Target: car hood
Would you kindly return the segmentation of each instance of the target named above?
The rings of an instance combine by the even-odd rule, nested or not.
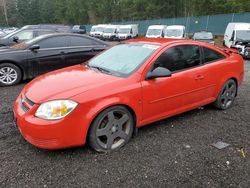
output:
[[[70,67],[51,72],[41,76],[35,79],[27,85],[24,89],[24,93],[26,97],[35,103],[39,104],[50,100],[63,99],[68,99],[74,96],[85,92],[95,88],[99,87],[121,80],[122,78],[110,75],[94,70],[87,68],[81,65],[78,65]]]

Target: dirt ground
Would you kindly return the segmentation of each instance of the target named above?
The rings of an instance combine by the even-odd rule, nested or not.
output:
[[[12,106],[13,102],[23,87],[27,82],[17,86],[0,88],[0,187],[66,187],[70,186],[75,187],[246,187],[250,187],[250,66],[250,62],[245,62],[245,79],[244,83],[240,89],[234,107],[226,111],[219,111],[210,106],[206,106],[147,126],[139,130],[138,136],[133,138],[128,144],[120,150],[116,152],[105,154],[97,153],[87,146],[71,149],[56,151],[48,151],[35,148],[26,142],[21,136],[13,123],[12,112]],[[231,145],[221,150],[214,148],[211,144],[218,141],[222,141]],[[246,149],[246,158],[241,156],[239,151],[240,147]]]

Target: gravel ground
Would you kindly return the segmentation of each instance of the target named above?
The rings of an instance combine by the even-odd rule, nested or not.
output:
[[[13,102],[25,83],[14,87],[0,88],[0,187],[62,187],[139,187],[250,187],[250,83],[250,62],[245,62],[245,81],[239,91],[238,97],[235,102],[235,106],[227,111],[220,111],[208,106],[191,111],[169,119],[154,123],[146,127],[139,129],[138,136],[132,139],[127,145],[117,152],[102,154],[97,153],[87,146],[71,149],[56,151],[49,151],[37,149],[23,140],[18,131],[14,126],[11,113]],[[210,144],[219,141],[223,141],[230,144],[230,146],[221,150],[214,148]],[[240,155],[239,148],[244,147],[247,153],[245,159]]]

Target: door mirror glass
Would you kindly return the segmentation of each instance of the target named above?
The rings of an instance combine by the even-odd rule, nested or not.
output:
[[[15,36],[14,35],[13,40],[14,42],[18,43],[19,39],[19,37]]]
[[[29,48],[32,52],[33,51],[40,49],[40,46],[37,44],[33,45]]]
[[[165,68],[161,67],[158,67],[156,68],[152,71],[147,74],[146,79],[148,80],[157,78],[162,77],[170,77],[172,75],[171,71]]]

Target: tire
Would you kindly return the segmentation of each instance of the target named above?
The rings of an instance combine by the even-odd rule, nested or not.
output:
[[[9,63],[3,63],[1,64],[0,65],[0,86],[10,86],[18,84],[22,79],[22,70],[21,72],[20,68],[13,64]]]
[[[128,109],[122,106],[115,106],[107,109],[100,113],[95,119],[92,124],[90,128],[88,137],[89,145],[95,150],[99,152],[108,152],[116,150],[124,146],[124,145],[128,143],[132,136],[134,128],[135,123],[132,115]]]
[[[225,110],[231,108],[233,105],[235,98],[237,94],[237,84],[234,79],[229,79],[223,86],[217,99],[214,103],[214,106],[219,109],[221,110]]]

